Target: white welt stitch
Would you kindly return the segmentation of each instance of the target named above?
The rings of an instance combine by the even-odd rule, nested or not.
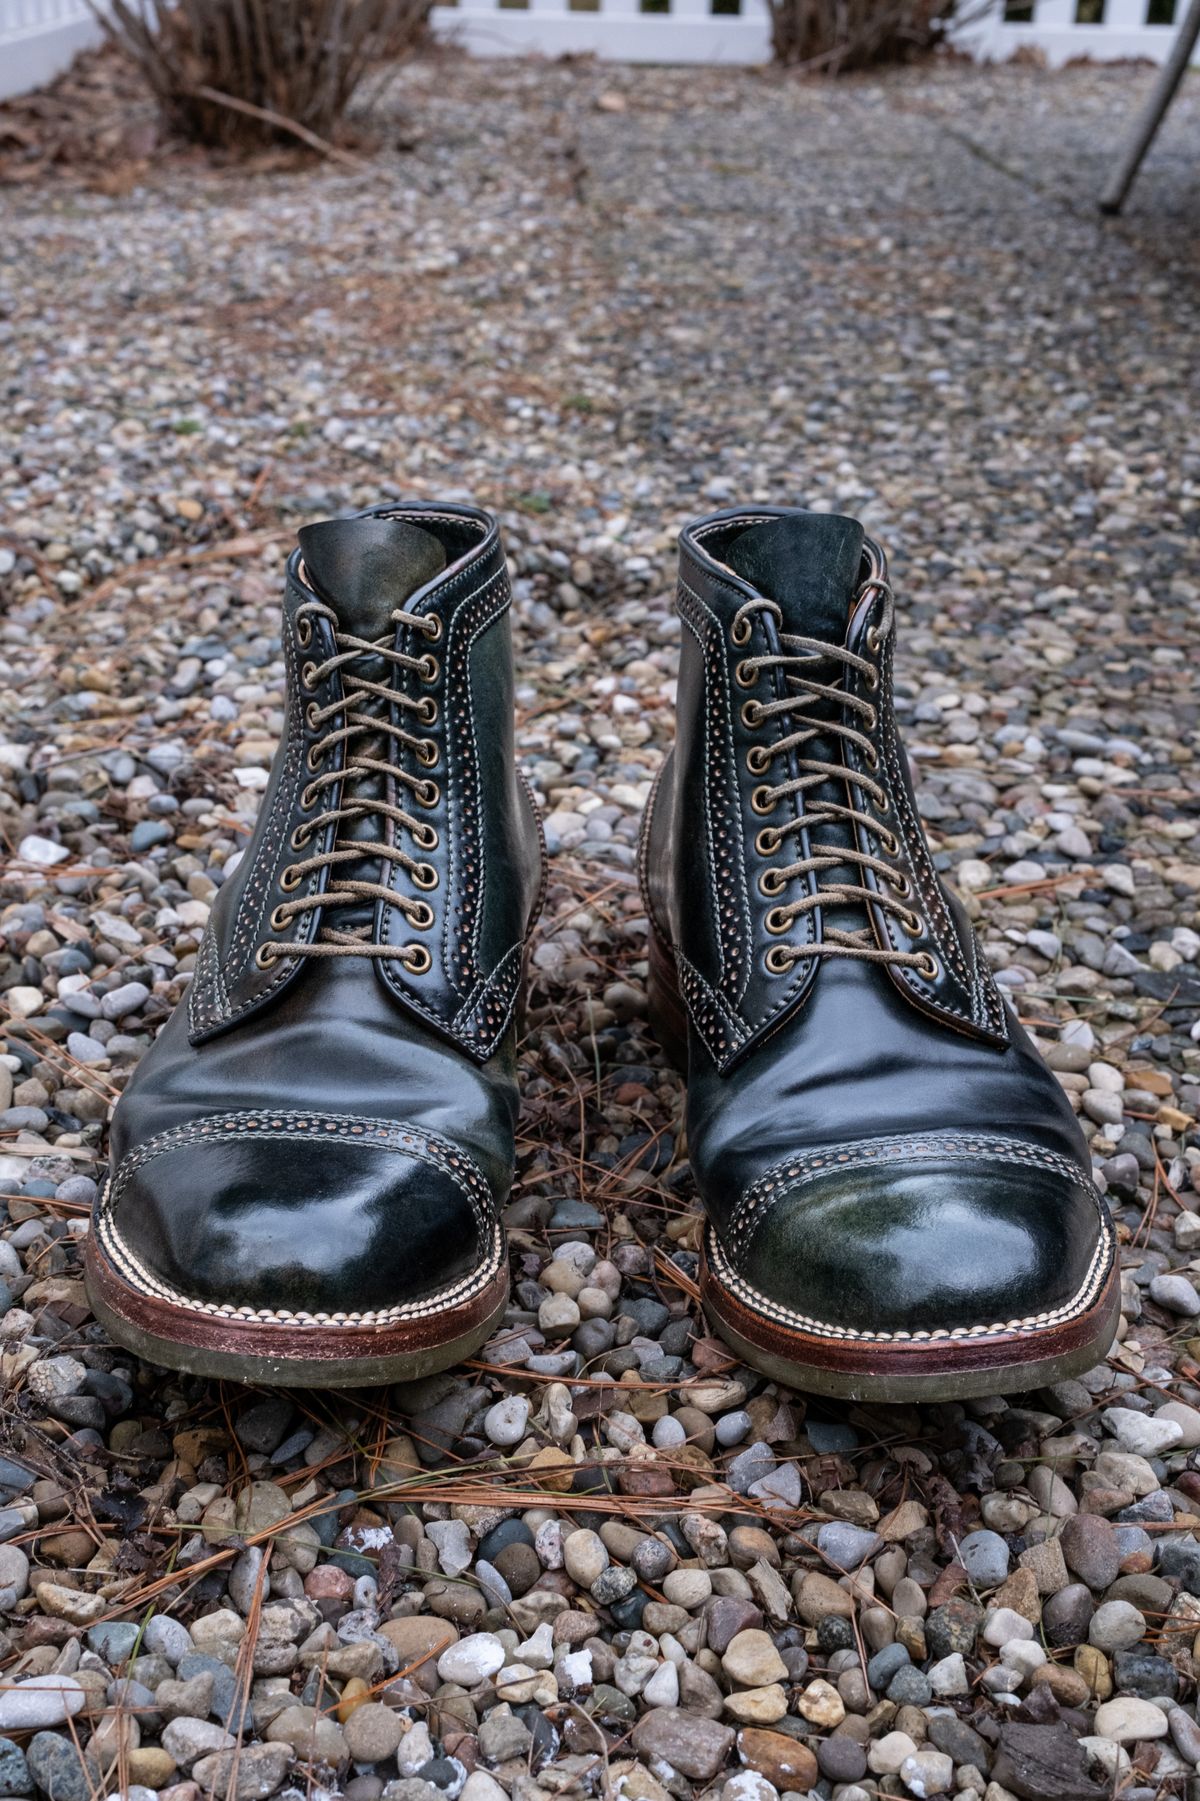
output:
[[[1055,1328],[1085,1313],[1099,1294],[1115,1256],[1115,1242],[1110,1228],[1106,1224],[1082,1284],[1068,1301],[1055,1309],[1004,1321],[981,1323],[969,1327],[939,1328],[916,1332],[889,1332],[840,1326],[783,1306],[752,1286],[733,1268],[711,1226],[707,1232],[706,1249],[710,1267],[720,1283],[751,1309],[781,1324],[819,1336],[865,1343],[952,1341],[1013,1334],[1030,1334]]]

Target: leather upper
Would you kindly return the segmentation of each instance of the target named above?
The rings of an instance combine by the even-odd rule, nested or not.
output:
[[[688,1023],[687,1131],[690,1158],[725,1271],[807,1329],[871,1333],[960,1329],[1068,1308],[1098,1284],[1111,1250],[1106,1210],[1091,1181],[1088,1151],[1068,1099],[1001,998],[960,905],[941,887],[921,828],[891,702],[892,647],[882,556],[868,543],[858,580],[845,596],[843,645],[870,665],[871,677],[845,667],[845,691],[868,698],[875,711],[849,712],[875,756],[829,734],[820,748],[831,774],[816,796],[789,794],[772,813],[755,810],[764,785],[783,783],[796,767],[755,771],[748,762],[769,729],[781,741],[793,716],[747,725],[745,701],[786,697],[785,673],[771,665],[748,686],[742,660],[780,654],[779,622],[767,608],[738,614],[757,589],[722,562],[741,533],[792,514],[769,508],[728,512],[689,526],[681,537],[679,611],[683,627],[675,743],[652,794],[642,838],[641,874],[652,927],[673,961]],[[871,899],[835,910],[839,929],[865,927],[869,946],[929,954],[937,971],[850,955],[802,955],[831,929],[819,870],[797,876],[780,895],[762,894],[761,871],[789,859],[759,850],[761,825],[816,814],[828,795],[882,827],[878,836],[842,817],[796,833],[806,859],[851,841],[908,884],[911,935],[875,897],[884,878],[866,867],[860,878]],[[770,971],[769,908],[804,891],[818,899],[792,921],[785,942],[801,954],[784,975]],[[866,770],[885,793],[886,811],[856,779]],[[785,629],[802,633],[805,622],[789,615]]]
[[[214,905],[190,990],[132,1076],[112,1121],[110,1178],[100,1208],[130,1279],[154,1292],[275,1313],[370,1314],[453,1292],[499,1252],[498,1212],[511,1182],[516,1111],[515,1022],[525,942],[541,901],[541,825],[513,757],[513,685],[507,574],[495,522],[470,508],[382,507],[360,517],[379,556],[377,521],[410,520],[442,540],[447,564],[404,602],[405,614],[439,619],[435,674],[353,657],[316,685],[303,672],[336,656],[335,625],[316,608],[300,554],[289,561],[282,623],[287,686],[286,725],[250,844]],[[280,956],[265,969],[255,955],[264,941],[312,942],[347,909],[321,906],[271,923],[272,911],[301,895],[331,893],[327,868],[291,885],[285,872],[300,858],[293,836],[338,802],[338,785],[316,807],[304,805],[311,747],[321,736],[308,714],[336,700],[349,670],[362,667],[436,699],[436,717],[420,729],[437,742],[436,795],[419,815],[436,827],[437,845],[422,852],[439,879],[419,891],[434,916],[419,938],[431,955],[422,975],[378,955]],[[390,893],[415,893],[408,868],[373,853],[381,832],[365,815],[350,826],[363,848],[359,866]],[[386,946],[415,937],[402,909],[378,898],[367,907],[366,940]],[[430,643],[399,622],[395,641],[418,660]],[[334,823],[301,846],[306,857],[329,847],[338,828]],[[412,756],[403,742],[386,757]]]

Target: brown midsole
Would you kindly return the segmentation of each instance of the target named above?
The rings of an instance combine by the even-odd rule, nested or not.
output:
[[[247,1380],[316,1383],[385,1382],[447,1366],[483,1340],[505,1308],[508,1290],[508,1266],[503,1260],[492,1279],[473,1296],[426,1315],[375,1324],[301,1323],[275,1322],[206,1314],[141,1291],[125,1280],[114,1268],[93,1234],[85,1242],[85,1276],[94,1311],[112,1335],[146,1358],[195,1372]]]
[[[701,1267],[701,1299],[710,1317],[749,1357],[798,1388],[877,1399],[937,1398],[943,1386],[958,1396],[972,1391],[993,1393],[999,1378],[1003,1389],[1037,1386],[1102,1360],[1111,1345],[1119,1317],[1119,1276],[1115,1264],[1094,1303],[1072,1319],[1053,1328],[956,1338],[910,1339],[899,1343],[833,1338],[782,1326],[750,1308],[715,1277],[705,1252]]]

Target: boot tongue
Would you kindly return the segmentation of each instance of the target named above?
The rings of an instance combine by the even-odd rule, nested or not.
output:
[[[840,646],[845,642],[850,610],[858,587],[864,543],[863,527],[855,520],[843,516],[798,512],[746,530],[724,555],[727,565],[782,610],[781,632]],[[840,749],[835,734],[825,733],[810,741],[801,754],[805,759],[830,765],[830,778],[807,792],[806,811],[826,802],[845,804],[846,796],[840,777]],[[813,851],[842,851],[854,845],[853,828],[847,821],[832,817],[811,833]],[[825,903],[825,924],[848,932],[866,923],[857,905]],[[818,724],[832,716],[830,703],[809,701],[793,714],[794,721]],[[821,873],[818,886],[839,882],[860,884],[861,874],[846,863]],[[811,669],[816,679],[839,683],[843,672],[829,659],[814,657]]]
[[[337,614],[341,631],[366,640],[392,639],[395,628],[390,615],[446,567],[446,554],[438,538],[405,520],[371,517],[323,522],[301,528],[297,535],[308,583]],[[386,882],[386,870],[371,848],[385,839],[387,828],[384,816],[369,812],[341,825],[337,841],[364,845],[364,856],[335,866],[330,875],[331,888],[346,880]],[[343,666],[343,679],[358,677],[387,687],[391,673],[385,656],[363,652]],[[374,916],[374,902],[365,896],[351,904],[329,909],[329,923],[340,929],[367,929]],[[349,742],[349,754],[387,763],[393,756],[392,742],[384,733],[362,733]],[[375,771],[347,780],[345,799],[386,800],[388,779]],[[354,711],[376,715],[381,704],[373,697],[365,697]]]
[[[752,585],[759,594],[777,603],[783,615],[780,630],[840,645],[844,644],[850,609],[857,588],[864,543],[864,530],[857,520],[837,515],[797,512],[745,530],[724,555],[727,566]]]
[[[411,596],[446,567],[446,553],[437,537],[406,520],[371,517],[321,522],[300,528],[298,539],[309,584],[337,614],[343,631],[372,640],[390,632],[392,611],[405,605]]]

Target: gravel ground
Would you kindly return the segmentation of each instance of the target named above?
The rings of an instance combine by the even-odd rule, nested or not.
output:
[[[1200,1613],[1200,1017],[1195,544],[1200,448],[1195,402],[1198,95],[1182,99],[1124,222],[1100,226],[1091,201],[1145,71],[946,70],[812,88],[755,74],[465,66],[444,55],[407,68],[379,117],[387,143],[368,167],[232,171],[170,153],[107,183],[67,168],[7,190],[0,256],[0,580],[0,805],[9,851],[0,928],[5,1054],[0,1059],[0,1370],[5,1382],[0,1489],[0,1794],[77,1801],[103,1793],[405,1801],[821,1796],[1145,1797],[1200,1792],[1195,1660]],[[111,1101],[186,984],[211,900],[253,817],[280,722],[278,567],[297,522],[394,493],[473,498],[502,512],[516,581],[522,753],[544,801],[553,860],[524,1057],[527,1105],[513,1205],[514,1304],[506,1331],[471,1368],[388,1394],[262,1395],[161,1374],[112,1349],[89,1315],[77,1263]],[[632,873],[639,812],[672,726],[672,534],[695,511],[745,498],[857,510],[889,548],[899,593],[899,702],[938,859],[970,904],[991,962],[1077,1105],[1120,1225],[1128,1270],[1122,1335],[1106,1366],[1033,1396],[914,1410],[811,1405],[738,1367],[696,1317],[696,1224],[674,1078],[644,1025],[645,927]]]

